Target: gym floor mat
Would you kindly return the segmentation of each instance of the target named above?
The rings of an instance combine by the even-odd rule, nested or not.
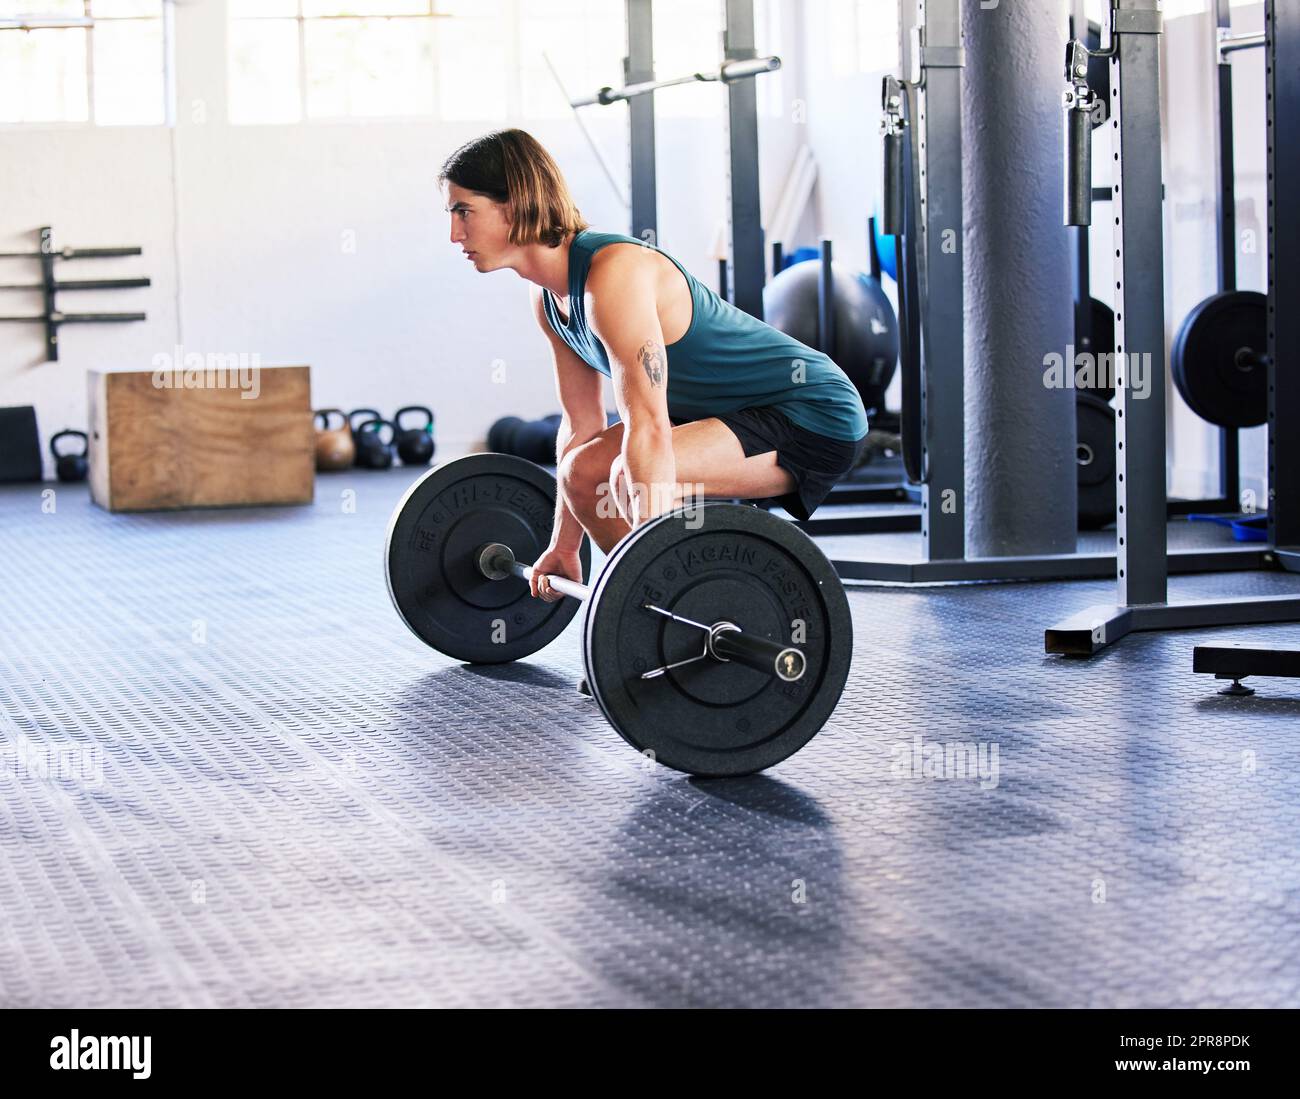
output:
[[[1114,593],[1111,583],[1000,584],[925,590],[849,586],[856,633],[854,670],[836,716],[805,750],[762,777],[704,782],[644,763],[577,691],[581,616],[551,647],[519,664],[480,670],[456,665],[413,638],[388,602],[381,561],[388,515],[417,470],[321,476],[312,507],[111,515],[91,505],[84,486],[58,486],[54,514],[42,511],[44,485],[0,488],[6,627],[0,637],[0,902],[0,1002],[5,1006],[1300,1006],[1300,690],[1281,680],[1253,699],[1224,699],[1190,667],[1194,643],[1235,640],[1300,644],[1300,625],[1134,635],[1086,663],[1043,655],[1043,628]],[[1279,572],[1174,578],[1173,598],[1285,593],[1300,581]]]

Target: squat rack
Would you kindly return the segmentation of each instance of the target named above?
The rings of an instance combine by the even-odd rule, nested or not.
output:
[[[1116,600],[1078,613],[1045,631],[1046,652],[1088,656],[1134,631],[1279,622],[1300,619],[1300,594],[1169,603],[1167,587],[1169,560],[1164,512],[1165,389],[1160,88],[1159,40],[1163,30],[1158,0],[1112,0],[1108,54],[1111,61],[1118,182],[1114,193],[1119,251],[1115,351],[1151,354],[1153,386],[1146,400],[1133,399],[1123,377],[1117,378],[1118,562]],[[1300,407],[1300,270],[1279,255],[1292,252],[1300,235],[1300,212],[1290,198],[1300,186],[1300,0],[1266,0],[1269,255],[1269,525],[1275,549],[1266,559],[1300,572]],[[1067,164],[1067,194],[1083,166],[1071,160]],[[1225,30],[1227,0],[1217,0],[1216,23]]]
[[[961,68],[965,66],[960,0],[922,0],[904,5],[900,30],[903,57],[913,59],[905,81],[886,78],[886,165],[895,164],[894,187],[886,186],[885,209],[887,223],[906,213],[905,230],[915,235],[916,244],[899,239],[899,280],[915,280],[922,311],[918,378],[912,380],[915,399],[908,401],[909,363],[903,363],[904,401],[919,410],[919,420],[905,421],[919,440],[919,452],[909,464],[919,469],[922,482],[921,561],[838,559],[833,563],[842,579],[909,584],[964,581],[1070,579],[1113,577],[1124,567],[1119,553],[1084,552],[975,558],[966,556],[965,493],[964,345],[963,340],[964,281],[959,254],[942,255],[941,236],[946,229],[963,238]],[[1246,545],[1168,551],[1162,543],[1161,557],[1168,572],[1183,573],[1262,568],[1273,563],[1268,548]],[[1165,460],[1162,421],[1159,459],[1143,456],[1159,470],[1161,493],[1152,513],[1163,540],[1169,505],[1163,487]],[[889,137],[898,130],[911,133],[902,165],[891,159]],[[1121,23],[1128,26],[1136,0],[1111,0]],[[1158,385],[1164,385],[1163,331],[1160,344]],[[944,211],[943,225],[933,224],[935,211]],[[915,256],[915,273],[907,271],[908,256]],[[910,325],[900,313],[900,327],[905,335]],[[891,117],[891,90],[898,100]],[[1158,104],[1158,80],[1151,94]]]
[[[1235,195],[1235,154],[1232,73],[1227,53],[1264,46],[1264,34],[1231,34],[1231,15],[1228,0],[1212,0],[1217,33],[1215,48],[1216,88],[1215,106],[1217,121],[1216,193],[1217,197],[1216,240],[1219,292],[1237,290]],[[1219,427],[1218,497],[1200,500],[1172,498],[1166,503],[1169,518],[1202,512],[1236,514],[1241,509],[1240,456],[1240,429]],[[1072,235],[1076,248],[1078,321],[1075,326],[1082,338],[1091,341],[1089,310],[1090,285],[1088,226],[1078,226]],[[1110,187],[1092,187],[1092,202],[1109,202],[1113,193]],[[1084,40],[1076,30],[1074,36]]]
[[[1270,534],[1279,563],[1288,571],[1300,573],[1300,433],[1295,430],[1300,421],[1300,270],[1295,252],[1300,236],[1300,210],[1293,198],[1300,190],[1300,0],[1266,0],[1267,74],[1269,317],[1269,457],[1268,461]]]
[[[727,220],[731,261],[720,260],[720,294],[751,315],[762,320],[765,259],[759,179],[757,96],[753,78],[782,68],[779,56],[759,57],[755,46],[754,0],[726,0],[722,63],[717,69],[665,79],[655,78],[653,55],[653,0],[625,0],[627,39],[623,88],[605,87],[570,100],[573,109],[627,102],[630,114],[631,235],[653,244],[658,244],[654,102],[653,92],[669,87],[702,82],[720,83],[727,88],[728,186]]]

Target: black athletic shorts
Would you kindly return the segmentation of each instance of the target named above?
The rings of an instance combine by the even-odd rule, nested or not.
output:
[[[796,482],[796,491],[771,501],[798,519],[808,519],[826,498],[835,484],[856,465],[865,447],[866,436],[852,443],[831,438],[798,426],[776,408],[758,407],[715,416],[737,436],[747,457],[775,451],[777,464],[792,474]]]

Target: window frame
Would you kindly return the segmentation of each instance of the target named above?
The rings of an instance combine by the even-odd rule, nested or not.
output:
[[[239,127],[306,125],[318,126],[384,124],[407,122],[458,122],[462,120],[444,118],[436,57],[430,73],[430,108],[429,112],[331,115],[311,116],[308,111],[307,24],[342,20],[358,21],[429,20],[432,29],[435,52],[441,47],[437,27],[441,20],[460,17],[438,10],[440,0],[423,0],[428,10],[420,12],[348,15],[304,15],[304,0],[295,0],[296,14],[227,15],[227,26],[236,23],[281,22],[292,20],[296,23],[298,118],[284,121],[236,121],[230,117],[231,96],[226,96],[226,120],[229,125]],[[505,18],[512,29],[508,41],[512,71],[518,71],[520,56],[519,40],[520,10],[517,0],[504,0],[508,10]],[[520,80],[512,79],[507,89],[506,119],[517,117],[520,105]],[[226,78],[229,89],[229,46],[227,42]]]
[[[298,55],[297,88],[298,113],[296,119],[262,120],[235,119],[231,116],[230,73],[230,44],[227,38],[225,120],[232,127],[372,125],[416,122],[453,125],[475,124],[504,125],[535,121],[548,123],[569,115],[526,116],[524,109],[525,90],[523,29],[526,15],[522,0],[502,0],[504,11],[500,18],[510,30],[504,37],[506,65],[510,75],[505,91],[505,109],[503,115],[472,120],[444,115],[438,53],[443,45],[437,28],[442,19],[476,18],[438,10],[441,0],[423,0],[429,11],[370,15],[304,15],[304,0],[295,0],[296,14],[260,13],[245,15],[226,14],[227,28],[236,23],[296,22]],[[430,106],[429,112],[310,116],[308,112],[306,23],[338,20],[433,20],[434,61],[431,73]],[[781,33],[781,0],[756,0],[756,28]],[[683,112],[682,118],[708,117],[726,109],[719,107],[710,112]],[[759,101],[763,119],[781,117],[785,108],[764,111]],[[618,23],[624,24],[623,0],[603,0],[618,7]],[[719,44],[723,21],[720,16],[723,0],[711,0],[717,5]],[[656,71],[662,70],[662,63],[656,59]],[[482,17],[487,22],[497,17]]]
[[[56,119],[38,120],[0,121],[0,132],[11,133],[38,130],[72,131],[79,130],[154,129],[172,128],[175,124],[176,100],[174,15],[174,0],[160,0],[160,15],[96,16],[91,15],[93,0],[82,0],[83,16],[47,16],[50,26],[38,25],[32,28],[69,31],[80,30],[85,35],[86,95],[87,117],[81,120]],[[155,22],[159,22],[162,39],[162,117],[159,121],[143,122],[102,122],[95,119],[95,40],[94,31],[99,23]],[[0,33],[30,33],[20,28],[2,28]],[[90,21],[59,26],[58,19]]]

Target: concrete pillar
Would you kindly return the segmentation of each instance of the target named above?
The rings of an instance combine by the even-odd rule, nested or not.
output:
[[[1062,113],[1067,7],[1058,0],[967,0],[962,9],[967,63],[963,71],[966,467],[968,556],[993,556],[1074,552],[1077,532],[1077,474],[1075,441],[1075,391],[1045,386],[1046,356],[1065,356],[1074,336],[1069,236],[1062,222]]]

